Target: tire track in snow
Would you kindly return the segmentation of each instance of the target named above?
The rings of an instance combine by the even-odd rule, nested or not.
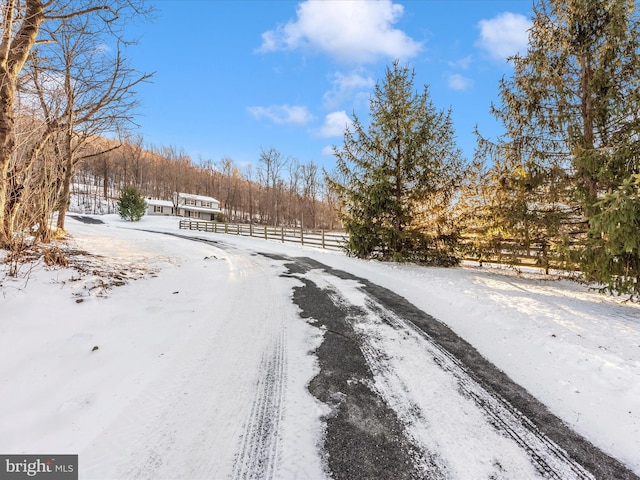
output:
[[[162,357],[167,363],[160,376],[149,383],[109,428],[108,434],[99,439],[108,454],[91,460],[91,464],[83,467],[89,478],[220,478],[276,478],[279,449],[278,429],[280,425],[284,400],[286,372],[286,310],[290,305],[284,289],[274,283],[283,268],[254,258],[245,252],[228,249],[224,253],[216,251],[217,256],[224,256],[226,264],[214,278],[226,280],[217,293],[226,301],[220,302],[213,298],[203,311],[205,319],[198,322],[198,334],[186,333],[189,339],[171,355]],[[243,349],[230,349],[228,343],[243,338]],[[187,239],[207,244],[214,243],[201,239]],[[113,458],[130,457],[114,464]],[[270,308],[265,316],[264,305]],[[254,293],[247,299],[247,291]]]
[[[284,334],[282,330],[269,348],[265,349],[255,387],[255,394],[248,417],[244,425],[240,450],[236,457],[231,478],[236,479],[253,479],[274,478],[277,465],[279,449],[279,429],[281,421],[286,379],[286,352]]]
[[[394,409],[405,426],[411,443],[422,449],[422,458],[417,459],[424,469],[424,461],[436,461],[436,470],[446,478],[472,478],[455,471],[448,462],[470,453],[459,446],[456,438],[449,439],[449,458],[442,459],[438,448],[439,440],[430,438],[429,421],[440,433],[445,429],[438,424],[460,420],[447,418],[449,405],[440,405],[435,409],[442,417],[417,405],[422,403],[421,392],[438,399],[440,386],[427,377],[415,392],[409,391],[416,387],[415,376],[402,379],[395,370],[393,354],[385,347],[390,345],[388,336],[393,334],[396,344],[395,354],[401,357],[409,355],[401,350],[411,344],[424,354],[419,360],[431,364],[456,387],[462,403],[474,405],[472,417],[484,418],[483,432],[493,431],[492,438],[509,443],[509,449],[521,452],[511,467],[504,465],[504,453],[476,431],[466,431],[481,448],[493,449],[488,458],[479,457],[480,464],[484,461],[492,462],[481,478],[614,479],[638,479],[626,467],[572,431],[533,397],[480,355],[473,347],[456,335],[445,325],[421,311],[395,293],[349,273],[334,269],[309,258],[295,258],[287,267],[311,289],[323,290],[335,307],[345,313],[344,318],[354,332],[352,340],[357,342],[375,378],[374,388],[384,401]],[[311,316],[323,324],[322,309],[309,307]],[[426,443],[416,440],[414,425],[422,433],[427,432]],[[303,300],[305,295],[313,295],[316,302],[322,297],[317,293],[304,294],[297,295]],[[514,467],[521,473],[515,477],[507,470]],[[386,324],[386,330],[381,329],[379,324]],[[359,478],[347,475],[341,478]],[[523,476],[524,470],[532,473]],[[452,400],[450,395],[443,400]]]
[[[417,480],[421,479],[442,480],[446,478],[437,459],[437,455],[419,451],[408,439],[396,414],[373,388],[374,378],[347,318],[350,313],[348,305],[335,305],[326,290],[307,278],[301,278],[303,286],[294,288],[294,301],[302,310],[301,317],[313,319],[313,324],[325,333],[324,340],[315,352],[319,362],[320,370],[307,387],[311,394],[331,409],[324,418],[325,430],[321,447],[324,453],[329,478],[349,480],[376,479]],[[291,273],[299,274],[304,273],[294,264],[287,264]]]
[[[596,478],[579,464],[570,458],[567,452],[540,432],[538,428],[520,412],[500,397],[489,392],[469,376],[464,367],[454,356],[433,342],[430,336],[410,322],[404,320],[390,311],[385,309],[369,295],[366,302],[366,308],[370,314],[379,318],[395,329],[420,338],[422,347],[439,367],[455,377],[462,392],[474,401],[483,411],[497,429],[511,438],[528,454],[543,477],[558,480],[590,480]],[[381,352],[377,351],[368,338],[363,338],[365,356],[379,375],[386,376],[395,374],[380,360]],[[413,416],[413,421],[420,421],[414,405],[406,405],[402,417]]]
[[[243,480],[275,478],[280,460],[280,440],[284,401],[286,390],[287,370],[286,328],[284,323],[282,310],[284,300],[271,295],[274,300],[268,313],[263,319],[264,323],[271,326],[264,333],[272,338],[266,341],[262,349],[262,357],[254,383],[252,403],[246,415],[234,461],[231,478],[237,480]],[[270,292],[270,286],[266,284],[265,289]],[[278,256],[271,259],[282,260]]]

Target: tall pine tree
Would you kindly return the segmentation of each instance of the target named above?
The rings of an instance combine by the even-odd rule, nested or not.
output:
[[[576,261],[588,280],[608,284],[619,275],[638,275],[626,267],[639,262],[624,261],[607,244],[611,237],[596,218],[601,218],[604,198],[608,191],[625,192],[617,189],[639,171],[640,58],[640,34],[634,0],[537,0],[534,6],[534,14],[527,54],[513,57],[514,72],[512,78],[501,82],[502,105],[492,110],[507,131],[496,145],[479,142],[496,156],[496,184],[518,200],[506,217],[516,221],[527,222],[556,242],[562,253]],[[617,211],[609,209],[607,215],[615,215]],[[639,291],[637,283],[631,290]]]
[[[422,94],[413,91],[415,72],[395,61],[391,68],[387,68],[384,83],[376,85],[370,104],[370,124],[366,131],[357,116],[353,115],[353,125],[345,131],[343,148],[333,148],[337,159],[337,168],[334,176],[326,176],[329,186],[339,199],[342,222],[350,236],[347,250],[357,257],[416,261],[438,264],[451,264],[456,262],[455,252],[458,236],[458,228],[451,220],[450,207],[461,178],[463,162],[460,149],[456,146],[451,113],[437,110],[432,103],[426,85]]]
[[[601,232],[602,243],[600,247],[603,251],[599,254],[605,256],[610,260],[599,265],[599,275],[605,285],[605,289],[613,293],[625,293],[636,299],[640,298],[640,174],[633,174],[615,190],[607,193],[601,201],[596,204],[599,212],[590,219],[590,224],[595,231]]]

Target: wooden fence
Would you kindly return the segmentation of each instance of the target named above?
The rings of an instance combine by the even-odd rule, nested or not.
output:
[[[548,274],[551,269],[560,269],[561,262],[556,253],[550,249],[550,245],[546,243],[531,243],[527,245],[512,239],[495,239],[491,241],[486,241],[481,245],[475,245],[473,237],[464,237],[461,242],[465,251],[464,260],[473,261],[477,261],[481,266],[485,263],[492,264],[508,265],[514,267],[532,267],[542,269]]]
[[[299,228],[291,228],[249,224],[235,224],[188,219],[180,219],[179,229],[195,230],[205,232],[230,234],[279,241],[283,243],[293,243],[331,250],[342,250],[348,239],[348,233],[322,230],[306,230]],[[509,239],[494,240],[491,244],[480,247],[481,253],[472,253],[479,248],[473,248],[472,236],[462,239],[462,244],[467,246],[463,259],[483,263],[509,265],[513,267],[537,267],[548,273],[550,269],[567,267],[561,266],[556,254],[550,251],[548,245],[533,244],[526,246]]]
[[[288,242],[325,249],[336,250],[341,250],[348,237],[346,233],[340,232],[331,232],[323,230],[305,230],[301,228],[291,228],[249,224],[234,224],[187,219],[181,219],[179,223],[179,228],[184,229],[215,233],[221,233],[260,238],[267,240],[275,240],[283,243]]]

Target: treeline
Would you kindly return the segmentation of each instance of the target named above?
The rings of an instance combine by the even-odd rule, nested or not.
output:
[[[195,164],[184,152],[172,147],[143,147],[143,138],[130,138],[115,149],[106,148],[106,144],[118,144],[101,139],[103,153],[85,158],[79,163],[73,186],[74,199],[79,202],[78,206],[99,213],[113,213],[116,200],[125,187],[134,186],[147,198],[171,200],[175,191],[210,196],[219,200],[225,220],[235,222],[251,222],[277,226],[302,226],[306,228],[334,229],[339,227],[339,222],[318,167],[314,162],[302,163],[295,159],[286,157],[274,148],[263,149],[255,165],[237,166],[231,158],[224,158],[217,162],[209,160]]]
[[[32,244],[49,241],[56,231],[49,226],[55,213],[58,232],[63,232],[73,178],[80,162],[106,153],[113,147],[94,140],[107,132],[123,131],[131,126],[136,105],[135,86],[149,79],[150,75],[139,72],[129,66],[124,54],[131,42],[122,35],[125,24],[135,18],[144,18],[149,11],[142,0],[88,0],[80,2],[49,0],[17,0],[2,2],[2,18],[0,44],[0,248],[11,251],[10,258],[16,258]]]
[[[129,66],[125,53],[135,43],[122,35],[128,22],[143,20],[151,13],[144,0],[87,0],[80,2],[49,0],[16,0],[3,2],[0,44],[0,249],[10,252],[5,259],[18,261],[30,248],[64,235],[66,217],[73,193],[81,193],[87,201],[89,192],[100,204],[112,202],[124,187],[134,185],[148,197],[170,199],[174,191],[210,195],[220,200],[227,218],[236,221],[253,221],[268,224],[332,228],[338,226],[330,205],[330,197],[319,180],[317,165],[286,158],[274,148],[262,150],[255,168],[237,166],[231,159],[195,164],[184,153],[169,147],[143,148],[143,139],[126,138],[134,125],[137,102],[134,87],[152,77]],[[124,141],[108,141],[115,133],[125,137]]]
[[[579,270],[586,281],[598,283],[611,293],[640,295],[640,89],[640,28],[634,0],[536,0],[527,53],[510,58],[515,71],[500,83],[500,102],[490,109],[503,126],[505,134],[494,140],[477,133],[478,145],[474,162],[464,161],[456,144],[450,112],[434,109],[426,86],[422,94],[414,92],[413,73],[396,62],[376,88],[370,104],[371,123],[366,130],[355,116],[352,127],[346,131],[343,148],[336,148],[338,170],[326,176],[332,190],[339,197],[340,217],[350,235],[349,252],[360,257],[418,261],[431,264],[450,265],[469,255],[481,259],[519,257],[536,250],[540,266]]]

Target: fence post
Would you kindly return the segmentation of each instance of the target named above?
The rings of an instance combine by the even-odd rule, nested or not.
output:
[[[302,225],[300,228],[300,235],[301,241],[301,245],[304,245],[304,231]]]
[[[285,241],[284,226],[281,226],[281,242],[284,243]]]
[[[321,230],[322,242],[322,248],[325,249],[325,230],[323,229]]]
[[[225,222],[224,224],[225,228],[224,229],[224,233],[227,234],[228,232],[228,223]]]
[[[266,241],[268,239],[267,230],[267,225],[265,225],[264,228],[264,237]]]
[[[236,224],[237,235],[239,236],[240,234],[240,225],[238,224]]]
[[[249,227],[249,231],[250,235],[248,236],[253,237],[253,230],[252,223],[250,220]]]

